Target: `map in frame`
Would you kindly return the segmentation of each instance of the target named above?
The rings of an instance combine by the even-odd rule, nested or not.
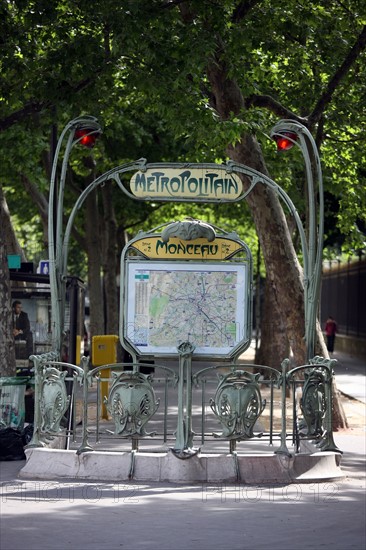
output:
[[[209,263],[151,262],[127,262],[127,278],[125,336],[140,353],[176,355],[179,344],[187,341],[195,345],[195,355],[205,355],[228,356],[237,345],[245,339],[247,326],[246,322],[248,306],[248,266],[242,263],[208,264]]]

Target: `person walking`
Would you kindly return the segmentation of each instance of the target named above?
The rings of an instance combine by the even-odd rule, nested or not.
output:
[[[337,331],[337,324],[333,317],[329,316],[326,322],[325,327],[325,332],[327,343],[327,350],[331,353],[335,352],[334,351],[335,336]]]

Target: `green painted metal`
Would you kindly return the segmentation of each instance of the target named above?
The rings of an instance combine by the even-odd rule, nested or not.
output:
[[[89,370],[89,357],[81,357],[81,366],[84,372],[83,381],[83,406],[82,441],[76,453],[78,454],[95,450],[89,442],[90,437],[88,404],[89,400],[89,393],[97,381],[97,411],[100,411],[102,402],[101,397],[100,383],[103,375],[103,380],[108,380],[103,371],[112,372],[110,382],[112,383],[105,403],[114,423],[113,434],[118,437],[129,438],[132,444],[132,450],[138,451],[139,439],[156,436],[155,432],[147,433],[145,427],[148,422],[157,411],[160,403],[156,398],[152,382],[152,376],[142,374],[139,369],[148,366],[141,363],[128,364],[122,363],[100,365]],[[163,365],[154,365],[154,369],[163,371],[165,383],[165,404],[164,417],[166,421],[167,415],[167,403],[168,385],[170,381],[172,388],[178,384],[178,374],[172,369]],[[96,434],[96,443],[100,441],[101,424],[100,413],[95,420]],[[126,367],[133,370],[124,371]],[[166,422],[164,422],[164,428],[166,431]],[[163,439],[166,441],[166,432]]]
[[[203,368],[193,375],[193,382],[197,387],[201,384],[204,389],[211,373],[219,371],[218,377],[219,383],[216,388],[214,397],[209,402],[212,410],[223,427],[222,434],[213,433],[214,437],[226,439],[230,442],[230,453],[236,452],[236,441],[246,440],[258,437],[262,437],[262,433],[255,434],[253,430],[257,421],[264,410],[266,403],[261,396],[260,385],[264,385],[270,388],[269,416],[270,420],[269,437],[269,443],[273,444],[273,400],[274,396],[273,389],[281,387],[283,377],[279,371],[271,367],[262,365],[246,364],[245,369],[253,368],[253,373],[242,370],[238,364],[219,364]],[[284,440],[286,444],[286,430],[284,430]],[[202,415],[204,415],[204,409],[202,404]]]
[[[290,457],[292,456],[287,446],[287,434],[286,411],[286,382],[287,384],[286,374],[288,367],[289,363],[289,359],[285,359],[281,364],[281,368],[282,370],[280,382],[281,390],[282,394],[281,399],[281,430],[280,437],[281,443],[279,448],[274,452],[277,454],[282,454]]]
[[[303,414],[303,419],[300,423],[299,438],[315,439],[319,448],[323,451],[341,452],[334,442],[332,423],[332,389],[334,373],[333,369],[337,362],[323,357],[316,356],[311,359],[307,365],[296,367],[286,373],[286,381],[290,382],[302,375],[304,382],[302,390],[302,397],[300,401],[300,407]]]
[[[43,365],[50,361],[54,361],[58,359],[58,352],[49,352],[45,354],[31,356],[30,359],[33,363],[34,367],[35,394],[34,403],[35,403],[34,410],[34,428],[32,440],[30,442],[27,446],[27,448],[38,447],[42,447],[46,444],[41,440],[41,427],[43,423],[41,407],[40,406],[40,398],[42,394],[43,374]]]
[[[206,238],[209,242],[214,241],[216,235],[213,226],[199,220],[186,219],[186,220],[168,223],[161,233],[162,241],[167,242],[170,237],[177,237],[185,241],[188,241],[200,238]]]
[[[304,295],[305,317],[305,337],[307,356],[307,361],[314,357],[315,348],[316,321],[319,305],[323,248],[324,228],[324,200],[322,170],[319,156],[316,144],[310,132],[305,126],[291,120],[280,120],[271,131],[271,137],[279,136],[286,132],[294,133],[299,140],[293,141],[294,145],[299,147],[302,153],[305,164],[309,218],[308,227],[309,233],[307,241],[302,243],[302,253],[306,252],[307,260],[304,264]],[[315,198],[318,197],[318,206]]]
[[[199,452],[199,448],[193,446],[193,441],[194,433],[192,429],[192,357],[195,347],[189,342],[184,342],[178,347],[179,359],[178,392],[178,416],[175,446],[172,450],[177,457],[183,459],[189,458]]]
[[[74,383],[78,382],[83,383],[84,372],[80,367],[71,364],[58,361],[58,352],[50,352],[40,355],[32,355],[30,358],[34,365],[35,393],[34,428],[33,436],[31,441],[26,447],[41,447],[45,446],[45,437],[64,435],[64,431],[61,425],[61,421],[65,413],[70,406],[71,398],[67,394],[65,379],[68,374],[66,369],[70,369],[73,373],[74,379]]]
[[[291,399],[286,397],[286,389],[295,382],[303,390],[302,409],[304,420],[295,415],[295,424],[304,428],[294,432],[292,439],[315,441],[320,451],[341,452],[334,443],[332,429],[332,390],[333,368],[337,361],[315,357],[307,364],[287,371],[289,360],[283,361],[281,373],[275,369],[258,365],[245,365],[245,371],[237,364],[219,364],[204,368],[193,374],[192,361],[194,349],[189,341],[179,347],[179,373],[168,367],[154,364],[155,371],[161,369],[167,375],[161,388],[166,397],[169,387],[177,386],[178,394],[177,420],[174,445],[171,449],[177,458],[185,459],[193,456],[201,450],[195,443],[196,434],[193,428],[193,421],[207,416],[207,411],[211,409],[222,427],[221,433],[212,432],[204,435],[227,441],[231,455],[237,454],[237,443],[241,441],[250,446],[250,440],[260,437],[268,440],[271,447],[279,438],[280,446],[273,453],[291,456],[287,443],[289,438],[286,410]],[[73,426],[73,430],[81,430],[81,442],[76,453],[94,451],[89,441],[90,434],[94,429],[95,418],[89,419],[90,392],[93,387],[93,379],[98,379],[99,373],[106,368],[115,373],[111,377],[112,384],[108,396],[108,408],[114,424],[114,431],[105,430],[116,438],[129,439],[131,443],[131,451],[136,452],[143,438],[167,440],[166,425],[160,433],[147,431],[148,422],[153,419],[158,409],[158,401],[155,397],[154,385],[156,373],[148,376],[137,370],[144,364],[136,364],[132,371],[115,372],[124,368],[125,364],[105,365],[89,370],[89,358],[82,358],[80,367],[56,361],[56,352],[34,357],[35,369],[35,413],[33,438],[28,447],[42,447],[51,438],[65,435],[65,430],[60,425],[60,419],[70,404],[65,387],[65,367],[75,373],[68,381],[83,385],[81,427]],[[270,426],[270,431],[255,433],[255,424],[264,410],[261,387],[269,387],[272,401],[274,387],[281,391],[281,430],[277,432]],[[202,385],[210,390],[201,401],[202,409],[193,415],[192,406],[194,394]],[[268,402],[266,406],[273,408],[273,403]],[[206,439],[200,437],[202,445]],[[133,458],[130,466],[133,471]],[[100,403],[96,408],[100,412]],[[166,410],[162,415],[166,419]]]
[[[59,353],[61,352],[63,323],[64,319],[66,284],[65,280],[66,274],[64,266],[63,235],[63,208],[66,177],[70,153],[74,145],[78,143],[81,139],[75,139],[75,132],[79,129],[87,128],[90,135],[101,132],[101,128],[95,117],[83,116],[69,121],[63,130],[57,144],[54,157],[51,175],[49,196],[48,219],[48,246],[50,273],[51,307],[52,348]],[[57,174],[59,157],[64,140],[69,133],[62,163],[61,174],[58,181]]]
[[[75,217],[89,194],[108,180],[115,181],[124,194],[136,200],[151,200],[149,196],[137,197],[131,192],[122,177],[126,172],[139,170],[141,173],[163,169],[207,169],[242,175],[249,181],[249,188],[235,197],[234,202],[242,200],[258,185],[265,185],[276,193],[289,209],[295,220],[301,240],[304,276],[305,332],[308,365],[296,368],[307,371],[303,391],[302,410],[307,428],[307,436],[318,437],[321,450],[338,450],[332,438],[332,369],[327,360],[314,358],[316,316],[319,300],[323,238],[323,193],[321,167],[316,145],[309,131],[302,125],[290,120],[282,120],[272,130],[271,137],[288,132],[296,135],[295,145],[300,147],[305,163],[309,213],[309,231],[307,236],[296,207],[285,191],[271,179],[251,168],[231,161],[224,165],[208,163],[149,163],[144,159],[113,168],[92,182],[79,197],[73,208],[64,233],[63,222],[63,203],[67,169],[72,148],[79,140],[75,138],[75,131],[86,127],[91,135],[102,130],[94,117],[80,117],[69,122],[63,130],[57,145],[51,176],[49,208],[49,251],[52,312],[52,343],[57,355],[61,348],[61,337],[64,320],[68,251],[71,232]],[[236,370],[221,380],[212,403],[212,409],[223,424],[222,436],[230,439],[230,450],[235,453],[235,440],[253,437],[253,426],[264,409],[257,377]],[[134,366],[133,373],[116,375],[108,399],[108,406],[115,423],[115,434],[130,437],[136,451],[139,437],[145,435],[144,426],[158,408],[150,380],[139,373],[139,366]],[[64,391],[64,375],[56,372],[58,367],[53,363],[58,357],[35,359],[37,404],[35,418],[36,429],[31,445],[42,446],[41,434],[60,431],[59,416],[65,412],[69,403]],[[174,453],[181,458],[190,457],[198,451],[193,447],[194,433],[192,427],[192,358],[194,347],[191,342],[185,342],[178,347],[179,364],[178,387],[178,421]],[[197,220],[187,220],[163,225],[145,234],[139,234],[135,240],[145,235],[158,234],[161,228],[161,238],[167,242],[173,236],[188,240],[202,236],[210,240],[215,238],[216,228]],[[288,372],[288,360],[282,362],[282,375],[277,384],[282,388],[281,445],[276,452],[289,455],[286,440],[286,389],[296,369]],[[162,196],[153,200],[188,202],[223,202],[223,199],[212,196],[190,197]],[[89,372],[87,363],[83,359],[81,373],[75,365],[76,376],[83,379],[85,400],[95,369]],[[132,240],[121,255],[121,274],[127,261],[137,261]],[[131,354],[135,364],[137,359],[136,350],[128,343],[121,327],[120,339]],[[250,249],[242,242],[240,253],[250,265],[250,281],[252,274]],[[250,336],[232,352],[234,360],[250,345]],[[61,148],[68,134],[58,185],[56,176]],[[78,452],[90,450],[85,427],[82,444]],[[125,304],[125,284],[121,284],[121,303]],[[227,237],[239,241],[236,235],[219,231]],[[248,327],[251,327],[251,307],[248,311]],[[87,421],[87,406],[84,402],[83,414]],[[317,205],[316,194],[320,198]]]
[[[65,379],[67,375],[67,371],[60,371],[54,367],[47,367],[44,371],[41,389],[40,404],[40,409],[42,417],[41,431],[53,434],[58,434],[60,431],[60,423],[64,414],[69,407],[71,396],[68,396],[66,390]]]
[[[303,389],[303,396],[300,401],[300,405],[304,418],[307,429],[306,434],[315,437],[320,437],[324,432],[324,428],[323,424],[326,413],[327,406],[325,398],[325,386],[327,373],[321,369],[313,368],[309,372],[305,372],[305,383]]]
[[[94,451],[88,440],[88,391],[91,386],[91,378],[89,374],[89,357],[82,356],[81,361],[81,368],[83,372],[83,379],[82,383],[83,389],[83,406],[82,429],[82,441],[80,446],[77,451],[77,455],[85,452]]]
[[[113,372],[112,376],[114,380],[107,399],[107,408],[113,419],[115,424],[115,433],[118,435],[129,436],[153,436],[154,433],[146,433],[145,429],[145,425],[155,413],[159,406],[159,400],[156,400],[155,393],[151,384],[151,377],[138,372],[134,372],[126,371],[119,374]]]
[[[126,333],[127,321],[127,307],[131,289],[128,288],[128,266],[133,263],[146,262],[147,258],[134,248],[134,243],[152,237],[161,238],[161,241],[176,237],[184,242],[204,237],[210,239],[214,242],[215,237],[220,237],[237,245],[237,250],[224,262],[220,262],[220,265],[245,265],[247,272],[247,287],[243,290],[246,303],[245,334],[242,340],[231,350],[229,355],[231,359],[235,360],[250,346],[252,331],[252,313],[253,267],[252,256],[249,248],[245,242],[241,240],[235,232],[228,232],[212,224],[208,224],[198,220],[187,219],[179,222],[170,222],[154,228],[147,232],[139,232],[136,237],[130,240],[124,248],[121,255],[120,270],[121,277],[120,284],[120,310],[124,313],[121,317],[119,336],[123,347],[129,351],[135,361],[139,352],[130,341]],[[181,263],[194,269],[195,260],[182,260]],[[224,358],[222,354],[212,352],[210,359],[215,360]],[[219,262],[205,261],[208,270],[214,268]],[[168,353],[154,353],[155,357],[167,356]],[[195,359],[202,358],[195,350]],[[164,265],[165,260],[153,260]],[[170,355],[179,356],[178,350]]]
[[[266,405],[266,401],[262,400],[259,383],[260,373],[254,374],[241,370],[237,370],[224,376],[220,376],[221,380],[217,388],[214,399],[210,399],[210,406],[214,413],[218,418],[223,427],[222,433],[214,433],[215,437],[240,440],[254,437],[253,429],[256,423],[263,411]]]
[[[65,286],[69,240],[74,219],[89,193],[106,181],[113,179],[127,196],[136,200],[149,200],[149,197],[137,197],[128,190],[121,177],[125,172],[134,171],[158,170],[171,167],[184,169],[195,168],[209,169],[245,175],[251,184],[236,200],[243,200],[257,184],[263,184],[275,191],[288,207],[295,220],[301,240],[304,271],[305,316],[307,360],[314,356],[316,316],[319,300],[324,218],[322,175],[320,161],[315,142],[307,128],[300,124],[291,120],[281,120],[271,131],[271,137],[287,132],[294,133],[299,139],[293,143],[301,148],[305,164],[309,203],[309,239],[307,240],[301,219],[291,199],[281,187],[265,175],[249,167],[229,161],[225,166],[209,163],[149,163],[143,159],[114,168],[93,181],[75,202],[63,237],[63,201],[68,161],[73,145],[79,141],[74,139],[75,131],[80,128],[90,128],[90,133],[101,133],[100,125],[94,117],[80,117],[69,122],[64,129],[57,144],[51,177],[49,207],[49,245],[50,279],[52,307],[52,321],[53,349],[61,349],[61,333],[63,325]],[[177,197],[154,197],[154,200],[189,202],[222,202],[222,199],[207,196],[186,199]],[[56,187],[56,175],[59,157],[64,138],[70,132],[64,155],[61,172],[60,183]],[[56,188],[58,192],[56,220],[54,216]],[[315,188],[312,164],[312,158],[314,161],[317,189]],[[319,197],[319,206],[317,214],[315,198],[316,190]]]

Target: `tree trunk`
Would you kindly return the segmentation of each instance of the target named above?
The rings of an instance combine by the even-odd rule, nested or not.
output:
[[[277,303],[282,325],[284,328],[297,365],[304,364],[306,355],[304,309],[304,290],[302,280],[302,270],[297,258],[288,228],[283,210],[276,194],[269,188],[263,184],[258,183],[251,192],[246,199],[250,207],[263,253],[268,283],[272,289],[273,299]],[[211,86],[212,96],[211,103],[222,120],[226,120],[233,114],[239,115],[245,108],[245,102],[240,89],[236,82],[230,78],[228,68],[222,55],[224,48],[222,44],[218,43],[217,55],[207,68],[207,75]],[[250,134],[243,134],[241,140],[234,145],[230,145],[226,148],[230,158],[238,163],[246,165],[268,176],[262,152],[256,138]],[[326,355],[323,336],[317,324],[316,333],[316,338],[318,345]],[[339,399],[334,399],[334,407],[341,410],[342,406]],[[271,353],[271,360],[276,360],[275,355]],[[248,183],[244,179],[244,184],[247,189]],[[264,323],[271,322],[267,319],[263,319]],[[283,358],[277,357],[279,363]]]
[[[266,269],[267,283],[272,292],[271,300],[277,305],[282,325],[293,352],[296,364],[301,365],[305,360],[305,347],[304,336],[305,332],[302,272],[291,240],[283,210],[276,195],[272,190],[261,184],[257,184],[247,198],[257,231],[264,259]],[[239,163],[247,165],[267,175],[266,169],[259,146],[253,136],[247,135],[237,145],[228,147],[232,159]],[[280,364],[284,357],[275,358],[273,353],[271,359]],[[267,324],[272,323],[271,319],[262,318],[262,322]],[[283,349],[287,346],[285,342]]]
[[[118,305],[119,301],[117,282],[118,262],[117,239],[117,228],[113,203],[111,182],[102,189],[103,208],[104,218],[103,224],[104,234],[103,259],[104,291],[106,305],[106,334],[114,334],[118,335],[119,331],[118,317],[119,311]]]
[[[301,274],[301,270],[288,229],[284,213],[277,196],[273,191],[263,184],[258,183],[247,198],[258,235],[265,263],[267,279],[273,293],[273,298],[278,305],[282,323],[284,327],[297,364],[303,364],[305,359],[305,338],[303,288]],[[219,52],[215,61],[209,65],[207,72],[213,94],[212,103],[220,116],[225,121],[232,113],[239,114],[246,104],[237,83],[228,76],[228,70]],[[250,134],[244,134],[239,142],[234,145],[229,145],[227,151],[231,159],[237,162],[248,166],[268,176],[263,156],[258,143],[254,136]],[[248,182],[244,180],[244,185],[248,186]],[[270,320],[262,319],[266,323]]]
[[[85,227],[86,244],[88,261],[88,283],[90,306],[90,338],[92,343],[92,337],[96,335],[104,335],[104,306],[101,277],[101,261],[100,232],[99,217],[97,205],[97,192],[94,191],[88,195],[85,201],[86,216]]]
[[[26,258],[22,249],[20,246],[15,233],[13,227],[11,220],[10,214],[6,200],[3,191],[1,184],[0,187],[0,204],[1,228],[2,238],[8,254],[15,254],[21,256],[21,261],[26,261]]]
[[[282,360],[289,357],[289,345],[285,329],[283,325],[278,306],[275,300],[275,295],[267,279],[264,284],[264,294],[262,318],[263,320],[260,327],[261,331],[260,348],[257,350],[255,362],[260,365],[266,365],[281,371],[281,366]]]
[[[10,286],[9,271],[7,261],[7,249],[3,235],[5,235],[5,226],[8,215],[5,200],[2,194],[2,190],[0,185],[0,225],[1,229],[0,234],[0,376],[15,376],[16,372],[15,347],[12,331],[11,293]]]
[[[0,376],[15,376],[16,372],[15,349],[13,334],[11,303],[11,293],[7,253],[23,255],[12,226],[8,209],[1,185],[0,186],[0,288]]]
[[[344,429],[349,427],[347,419],[341,399],[341,395],[339,391],[336,386],[336,382],[333,378],[332,391],[332,401],[333,405],[332,412],[332,427],[333,431],[337,431],[340,429]]]
[[[0,336],[0,376],[15,376],[16,372],[16,365],[14,340],[12,332],[12,316],[9,297],[10,297],[10,286],[9,273],[7,265],[7,256],[4,244],[0,237]]]

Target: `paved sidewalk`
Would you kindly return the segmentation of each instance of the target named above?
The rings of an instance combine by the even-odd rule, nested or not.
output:
[[[338,390],[350,397],[366,403],[366,358],[335,351],[330,358],[337,360],[337,363],[334,370],[336,383]],[[255,351],[252,345],[239,359],[249,362],[254,362]]]
[[[337,388],[343,393],[348,396],[363,402],[366,403],[366,358],[364,359],[355,356],[351,356],[341,352],[335,352],[332,357],[332,358],[337,360],[337,364],[334,370],[335,372],[335,377]]]
[[[325,550],[364,550],[366,544],[364,523],[365,517],[364,437],[335,434],[336,443],[344,450],[344,468],[349,477],[342,481],[321,483],[263,486],[246,486],[238,484],[214,484],[108,483],[92,482],[19,480],[16,475],[24,462],[1,462],[1,550],[66,550],[96,549],[125,550],[220,550],[225,547],[234,550],[280,550],[289,546],[302,550],[318,548]]]
[[[236,550],[281,550],[289,546],[302,550],[318,548],[325,550],[366,550],[365,526],[365,424],[360,427],[361,435],[354,435],[346,431],[334,434],[335,442],[343,452],[342,467],[348,478],[341,481],[304,484],[252,486],[237,484],[195,484],[83,482],[73,480],[51,481],[25,480],[17,477],[25,462],[0,462],[1,506],[1,550],[66,550],[101,550],[145,550],[218,550],[224,548]],[[335,371],[338,389],[356,399],[364,400],[365,362],[342,354],[334,354],[340,362]]]

